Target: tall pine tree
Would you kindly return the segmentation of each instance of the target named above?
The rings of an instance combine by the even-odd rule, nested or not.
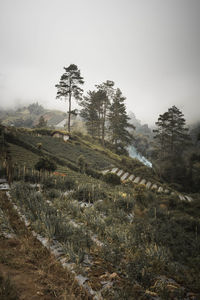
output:
[[[123,152],[126,147],[132,143],[133,137],[129,131],[128,132],[128,128],[136,128],[131,124],[129,122],[130,118],[128,116],[126,111],[125,100],[120,89],[117,89],[115,94],[113,98],[113,101],[110,107],[110,111],[108,116],[109,126],[109,131],[110,139],[114,146],[116,151],[119,152]]]
[[[86,122],[86,127],[89,134],[93,137],[99,136],[100,132],[100,122],[99,109],[98,111],[99,105],[99,101],[98,92],[94,91],[89,91],[82,101],[81,100],[80,105],[82,108],[80,114],[80,115]]]
[[[183,152],[189,141],[188,128],[186,128],[186,122],[183,113],[175,106],[173,106],[167,110],[164,114],[159,116],[158,120],[156,123],[157,129],[153,131],[157,134],[153,137],[157,140],[158,144],[158,152],[160,159],[164,159],[167,157],[176,158],[180,158]]]
[[[96,86],[98,90],[102,95],[100,103],[99,101],[100,106],[99,111],[101,115],[101,136],[102,144],[103,146],[105,142],[106,126],[106,122],[107,116],[109,109],[110,104],[113,98],[115,91],[114,86],[114,82],[110,80],[106,80],[108,81],[102,83],[102,84]]]
[[[63,74],[60,79],[59,84],[56,85],[57,90],[57,94],[56,98],[62,99],[66,100],[67,98],[69,102],[68,113],[68,130],[70,133],[70,125],[71,115],[73,112],[71,108],[71,103],[72,97],[76,99],[76,100],[80,100],[82,95],[83,90],[79,87],[84,83],[83,78],[84,77],[81,77],[80,71],[76,65],[72,64],[68,66],[70,67],[64,67],[65,72]]]

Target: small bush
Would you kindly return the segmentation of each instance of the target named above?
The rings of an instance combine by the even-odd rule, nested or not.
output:
[[[57,198],[60,196],[60,192],[56,189],[50,189],[47,194],[47,198],[48,197],[52,199]]]
[[[51,171],[51,172],[55,171],[57,167],[53,160],[49,160],[51,159],[45,157],[41,157],[37,163],[35,165],[35,169],[39,171],[41,170],[43,171],[48,170],[46,171]]]
[[[121,184],[120,177],[115,174],[111,173],[106,173],[108,174],[103,175],[103,180],[108,183],[110,184],[117,185]]]
[[[96,201],[97,200],[101,199],[105,199],[106,198],[106,194],[104,192],[99,186],[95,185],[87,184],[83,184],[85,185],[80,185],[76,191],[72,194],[72,197],[80,201],[83,201],[92,203]]]
[[[71,178],[66,177],[66,178],[63,179],[62,177],[48,177],[50,178],[46,178],[42,179],[42,183],[45,189],[60,189],[62,191],[75,189],[76,185],[75,181]]]
[[[92,178],[100,179],[101,175],[102,174],[97,171],[91,168],[87,168],[85,173],[88,175],[94,177]]]
[[[39,178],[38,175],[30,174],[25,174],[24,179],[25,182],[37,183]]]
[[[121,209],[128,213],[132,212],[133,206],[134,208],[134,203],[133,199],[130,198],[130,196],[126,196],[124,197],[119,195],[116,200],[115,203],[116,208]]]
[[[77,160],[77,164],[81,173],[85,173],[86,170],[88,165],[84,156],[82,155],[80,155]]]

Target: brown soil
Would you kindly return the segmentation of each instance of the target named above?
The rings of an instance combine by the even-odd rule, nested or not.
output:
[[[78,285],[72,274],[62,268],[62,267],[38,241],[33,237],[31,233],[20,220],[12,206],[8,200],[4,192],[0,192],[0,206],[3,210],[5,214],[9,217],[10,223],[16,234],[16,238],[10,239],[0,238],[0,273],[5,278],[9,277],[11,283],[17,292],[20,300],[44,300],[57,299],[61,300],[86,299],[93,299],[88,296],[87,292],[80,287]]]

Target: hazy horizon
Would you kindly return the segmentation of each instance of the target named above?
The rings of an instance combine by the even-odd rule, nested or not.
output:
[[[120,88],[126,99],[127,111],[131,110],[142,123],[154,124],[160,114],[164,113],[170,106],[175,105],[184,113],[187,123],[198,121],[200,108],[200,56],[200,1],[196,0],[111,0],[107,1],[87,0],[83,1],[45,0],[38,1],[28,0],[0,0],[0,107],[12,108],[18,105],[26,105],[37,101],[45,107],[64,110],[67,105],[56,99],[56,86],[63,72],[63,67],[73,63],[78,66],[85,81],[84,87],[84,95],[89,90],[95,89],[95,84],[99,84],[109,79],[115,81],[115,86]]]

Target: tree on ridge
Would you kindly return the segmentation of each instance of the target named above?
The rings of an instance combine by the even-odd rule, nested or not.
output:
[[[56,98],[61,99],[67,100],[67,98],[69,102],[68,111],[68,132],[70,132],[71,128],[71,114],[73,114],[73,110],[72,110],[71,106],[72,97],[77,100],[81,100],[83,91],[80,87],[84,83],[83,78],[80,73],[80,71],[76,65],[71,63],[68,67],[64,67],[65,72],[63,74],[60,79],[59,84],[56,85],[57,90],[57,94]]]

